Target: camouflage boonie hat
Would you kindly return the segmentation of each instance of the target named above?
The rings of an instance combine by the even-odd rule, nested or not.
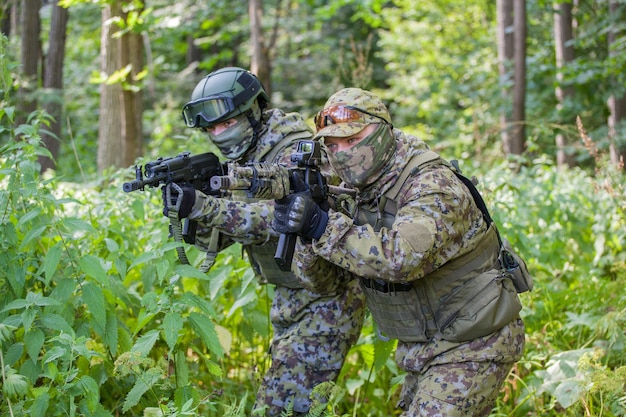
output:
[[[390,114],[380,98],[368,91],[358,88],[345,88],[335,93],[329,98],[321,111],[317,114],[315,122],[317,131],[314,138],[319,138],[327,136],[334,137],[346,137],[351,136],[359,132],[372,123],[381,123],[385,122],[391,124]],[[358,113],[358,118],[354,118],[350,121],[339,121],[335,122],[333,119],[333,108],[342,108],[342,105]],[[318,118],[323,118],[321,125],[318,122]]]

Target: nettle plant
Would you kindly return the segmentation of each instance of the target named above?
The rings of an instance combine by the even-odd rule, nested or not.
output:
[[[41,147],[38,132],[46,117],[35,114],[27,124],[11,129],[10,111],[4,107],[2,117],[2,134],[11,138],[0,149],[0,273],[0,365],[2,369],[2,397],[0,415],[65,416],[78,414],[88,416],[137,415],[151,410],[159,415],[194,415],[215,408],[211,382],[222,377],[221,361],[229,348],[229,331],[215,324],[225,308],[214,301],[225,293],[250,294],[237,308],[252,308],[257,299],[254,275],[241,257],[224,254],[210,275],[201,273],[191,265],[181,265],[173,249],[179,244],[168,239],[166,219],[161,215],[156,193],[122,194],[119,173],[109,173],[94,184],[66,184],[53,177],[40,176],[37,156],[48,153]],[[190,255],[195,261],[200,253]],[[234,283],[225,278],[237,277]]]

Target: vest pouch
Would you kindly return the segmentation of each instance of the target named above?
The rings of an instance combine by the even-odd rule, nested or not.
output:
[[[366,299],[366,304],[372,315],[379,332],[381,338],[397,339],[407,342],[425,342],[429,340],[424,327],[426,320],[420,309],[421,303],[415,289],[411,284],[396,284],[383,281],[361,278],[360,283]]]
[[[271,241],[262,245],[248,245],[244,246],[250,260],[252,266],[261,283],[268,283],[295,289],[303,288],[301,283],[293,272],[289,271],[282,271],[278,266],[274,258],[276,250],[276,245]]]
[[[500,253],[500,263],[505,272],[510,275],[510,277],[518,293],[522,293],[533,290],[533,281],[532,277],[529,273],[525,262],[512,248],[509,241],[506,239],[502,239],[502,245]]]
[[[439,330],[443,339],[453,342],[465,342],[488,335],[500,329],[517,317],[522,307],[516,289],[508,275],[495,269],[491,269],[477,276],[475,280],[483,284],[475,286],[479,290],[474,292],[474,295],[467,298],[462,308],[453,315],[447,318],[445,327]]]

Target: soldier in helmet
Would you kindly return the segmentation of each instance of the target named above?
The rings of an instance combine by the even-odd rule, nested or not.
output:
[[[327,150],[330,164],[343,181],[358,189],[354,210],[347,214],[318,206],[305,192],[296,193],[277,201],[275,208],[275,229],[285,233],[296,233],[302,238],[294,260],[296,274],[316,275],[313,269],[319,259],[329,261],[359,276],[366,300],[381,337],[397,339],[396,361],[406,374],[398,406],[404,416],[487,416],[494,405],[499,391],[514,363],[521,358],[525,340],[523,323],[519,315],[521,304],[511,276],[500,264],[500,238],[486,211],[480,208],[467,185],[456,175],[454,167],[430,149],[424,142],[393,127],[388,110],[379,98],[370,92],[356,88],[345,88],[332,95],[315,119],[316,136]]]
[[[257,394],[254,415],[278,416],[291,402],[295,416],[306,415],[310,406],[309,396],[315,386],[323,382],[336,380],[349,349],[358,339],[363,321],[365,302],[358,281],[346,279],[343,283],[332,281],[316,286],[307,281],[298,279],[293,273],[280,270],[274,259],[278,234],[272,231],[273,201],[245,201],[245,196],[233,195],[230,200],[208,196],[183,184],[182,189],[179,216],[198,221],[202,231],[197,233],[196,244],[204,248],[223,248],[234,240],[243,244],[254,270],[263,282],[275,284],[275,293],[270,312],[273,331],[271,349],[272,363]],[[197,84],[188,103],[183,106],[183,116],[187,127],[202,129],[227,160],[241,162],[278,162],[292,167],[291,155],[297,150],[298,141],[305,139],[311,140],[313,133],[300,114],[267,108],[270,99],[257,77],[247,70],[236,67],[227,67],[208,74]],[[328,262],[318,266],[324,274],[345,273]]]

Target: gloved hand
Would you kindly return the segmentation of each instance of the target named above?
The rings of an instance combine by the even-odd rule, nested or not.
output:
[[[176,184],[175,182],[162,186],[163,212],[164,216],[168,217],[170,209],[178,207],[178,215],[179,219],[187,217],[190,213],[196,198],[195,188],[191,184],[187,183]],[[169,202],[168,199],[168,194],[169,196]]]
[[[294,233],[306,239],[319,239],[323,233],[328,222],[328,215],[312,198],[309,192],[300,192],[288,195],[282,199],[276,200],[274,210],[274,227],[279,233],[290,234]]]

